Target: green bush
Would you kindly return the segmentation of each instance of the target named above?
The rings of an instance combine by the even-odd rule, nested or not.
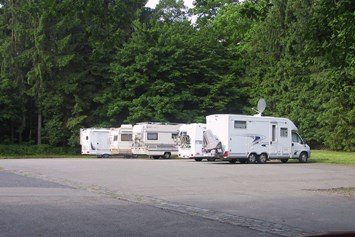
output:
[[[78,148],[66,147],[56,147],[45,144],[39,145],[31,145],[27,144],[25,145],[6,145],[0,144],[0,155],[2,156],[7,155],[11,156],[38,155],[79,155],[80,153],[80,149]]]

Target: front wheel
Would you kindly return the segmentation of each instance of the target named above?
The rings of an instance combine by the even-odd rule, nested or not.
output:
[[[195,158],[195,161],[199,162],[202,161],[202,158]]]
[[[307,152],[302,152],[299,157],[299,162],[302,163],[307,163],[308,159],[308,155]]]

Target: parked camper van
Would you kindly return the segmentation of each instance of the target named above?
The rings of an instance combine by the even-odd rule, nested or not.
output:
[[[110,129],[106,128],[81,128],[80,131],[80,136],[81,154],[94,155],[98,157],[107,157],[111,154],[110,147],[110,143],[109,139],[110,133]]]
[[[223,154],[220,154],[221,159],[229,161],[231,163],[235,163],[236,161],[252,163],[265,163],[267,160],[278,159],[285,163],[290,159],[297,159],[302,163],[306,162],[310,156],[310,148],[297,133],[297,128],[291,120],[284,118],[257,116],[238,115],[230,114],[214,114],[206,117],[206,122],[207,128],[221,141]]]
[[[185,124],[180,127],[177,141],[178,149],[178,156],[182,158],[187,158],[194,159],[197,161],[202,161],[202,159],[207,158],[209,159],[207,160],[214,160],[214,157],[210,156],[211,157],[205,157],[203,154],[203,140],[204,134],[206,130],[206,124],[198,123],[194,123],[190,124]]]
[[[147,155],[156,159],[160,157],[167,159],[171,157],[171,155],[178,155],[178,149],[176,145],[175,140],[178,134],[178,130],[182,124],[149,123],[139,123],[133,126],[133,140],[132,153],[136,155]]]
[[[123,155],[129,157],[133,156],[132,155],[132,149],[131,151],[132,145],[132,134],[133,126],[129,124],[124,124],[117,128],[111,128],[110,131],[110,150],[112,155]]]

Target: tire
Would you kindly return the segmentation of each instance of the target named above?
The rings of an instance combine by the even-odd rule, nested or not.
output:
[[[109,158],[109,154],[104,154],[103,153],[102,158]]]
[[[263,164],[266,163],[266,162],[268,158],[266,154],[264,153],[262,154],[258,157],[257,158],[257,163]]]
[[[288,159],[281,159],[280,161],[283,163],[287,163],[288,161]]]
[[[202,161],[202,158],[195,158],[195,161],[200,162]]]
[[[234,164],[235,164],[237,160],[232,159],[234,160],[229,160],[229,163]]]
[[[155,159],[159,159],[161,157],[159,156],[152,156],[154,160]]]
[[[209,161],[215,161],[215,158],[213,157],[209,158],[206,159]]]
[[[301,152],[300,156],[299,157],[299,162],[302,163],[307,163],[308,159],[308,155],[307,152]]]
[[[165,152],[163,156],[164,159],[169,159],[171,157],[171,153],[167,152]]]
[[[256,163],[257,158],[256,154],[253,153],[249,155],[248,159],[248,163],[249,163],[251,164]]]

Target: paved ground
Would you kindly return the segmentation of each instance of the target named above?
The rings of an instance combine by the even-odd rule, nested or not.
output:
[[[238,164],[233,165],[219,162],[197,162],[190,160],[106,159],[21,159],[17,160],[0,160],[0,236],[266,236],[303,236],[309,234],[334,231],[355,231],[355,196],[333,192],[339,188],[355,188],[355,166],[329,165],[325,164],[271,163],[258,165]]]

